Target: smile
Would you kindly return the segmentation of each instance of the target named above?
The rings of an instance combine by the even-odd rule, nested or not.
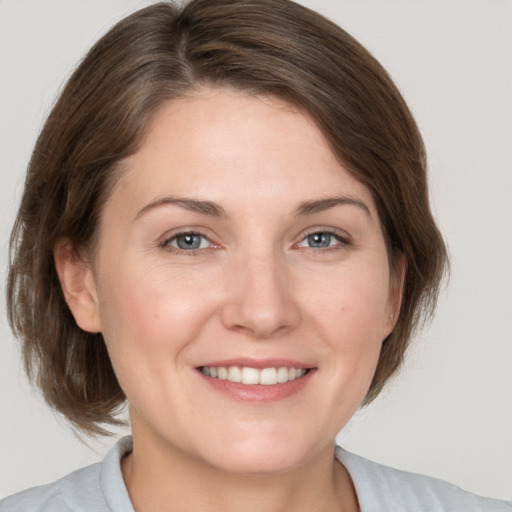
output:
[[[248,385],[274,385],[296,380],[304,376],[309,370],[302,368],[301,369],[285,367],[273,367],[258,369],[250,367],[228,366],[229,367],[221,366],[204,366],[200,368],[203,375],[221,380],[226,380],[235,383],[240,383]]]

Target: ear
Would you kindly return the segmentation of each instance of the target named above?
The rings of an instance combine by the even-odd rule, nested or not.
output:
[[[98,301],[93,274],[89,263],[82,257],[77,255],[73,248],[72,243],[68,240],[59,240],[54,248],[54,260],[61,287],[66,301],[73,315],[78,326],[85,331],[92,333],[96,333],[101,331],[101,324],[99,314]]]
[[[388,307],[388,321],[387,321],[385,338],[391,333],[397,322],[400,312],[403,294],[403,290],[407,266],[407,261],[405,256],[402,252],[397,258],[394,269],[391,276],[390,291]]]

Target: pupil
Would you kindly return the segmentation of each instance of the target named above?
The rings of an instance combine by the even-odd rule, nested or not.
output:
[[[330,243],[330,241],[331,235],[327,233],[317,233],[313,234],[308,237],[310,245],[313,247],[328,247]]]
[[[199,248],[200,244],[200,237],[197,235],[192,234],[188,234],[180,237],[178,237],[177,242],[178,247],[182,249],[195,249]]]

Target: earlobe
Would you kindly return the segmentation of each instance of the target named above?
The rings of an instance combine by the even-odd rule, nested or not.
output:
[[[77,255],[73,249],[71,242],[67,240],[59,240],[54,248],[54,260],[62,291],[66,301],[73,315],[78,326],[87,332],[96,333],[101,331],[101,326],[95,282],[90,264],[81,257]]]

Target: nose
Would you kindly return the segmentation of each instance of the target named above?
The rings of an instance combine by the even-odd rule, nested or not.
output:
[[[293,282],[289,277],[284,264],[278,261],[277,255],[269,255],[264,257],[246,256],[226,271],[230,273],[229,282],[228,298],[223,307],[222,314],[222,320],[226,328],[243,332],[256,339],[267,339],[273,336],[287,332],[296,327],[300,320],[300,310],[295,299]]]

